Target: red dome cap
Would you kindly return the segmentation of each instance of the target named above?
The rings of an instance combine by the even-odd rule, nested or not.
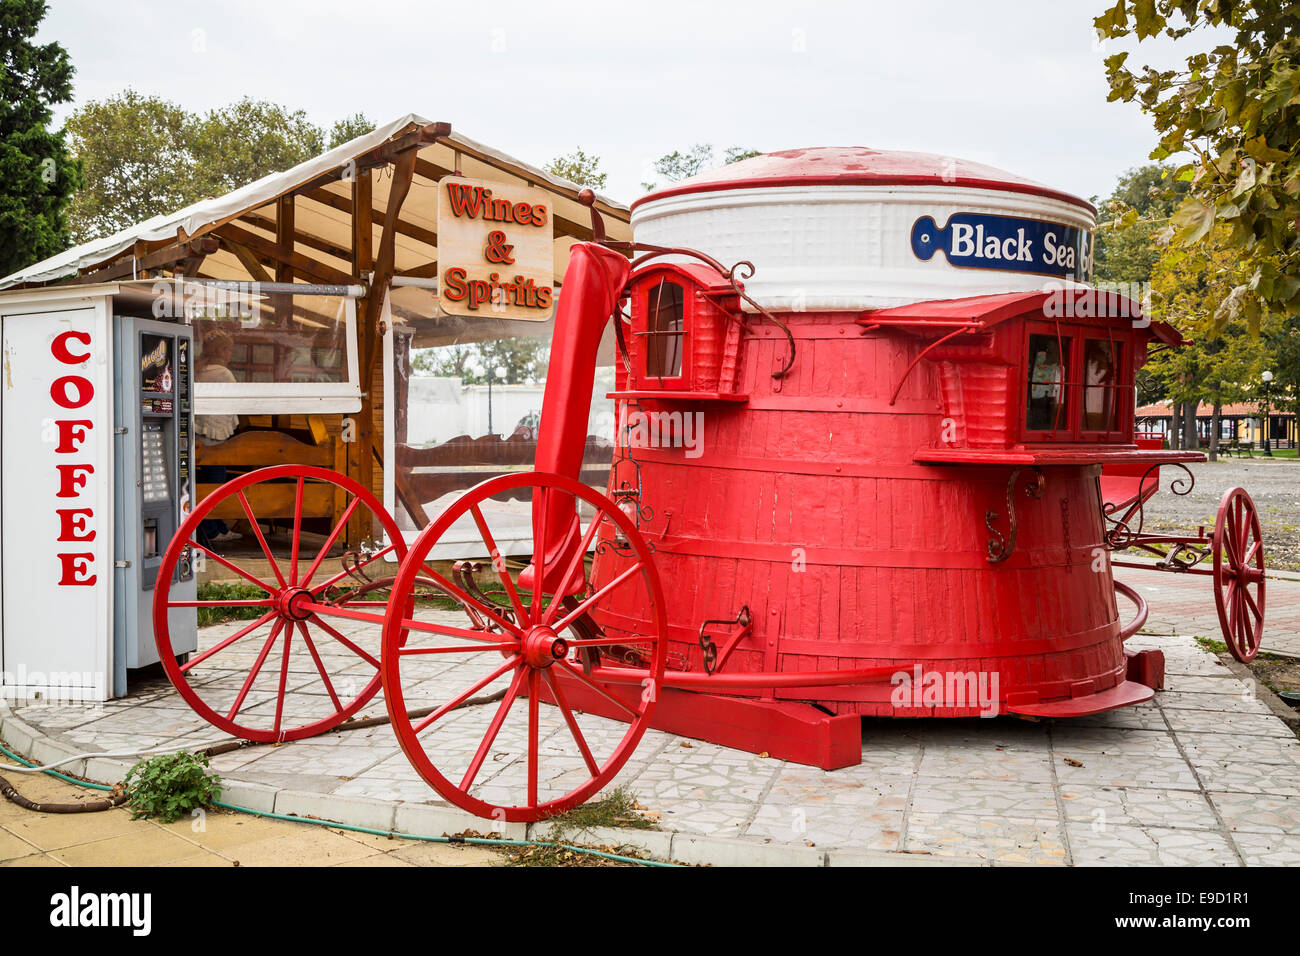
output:
[[[865,147],[819,147],[786,150],[760,155],[688,178],[635,200],[630,208],[668,197],[692,193],[760,187],[816,185],[948,185],[1033,194],[1063,201],[1082,207],[1095,215],[1096,207],[1083,199],[987,165],[953,157],[919,152],[878,150]]]

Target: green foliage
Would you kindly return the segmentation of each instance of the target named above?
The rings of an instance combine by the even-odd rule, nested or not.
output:
[[[273,103],[246,98],[226,107],[196,115],[167,100],[126,89],[122,94],[87,103],[72,114],[67,125],[72,149],[84,164],[84,185],[74,196],[69,212],[69,225],[77,243],[111,234],[154,216],[169,213],[202,199],[222,195],[266,175],[282,171],[322,153],[325,149],[345,142],[374,128],[362,113],[337,121],[328,132],[312,124],[302,110],[292,111]]]
[[[188,140],[193,162],[194,189],[203,197],[222,195],[270,173],[282,171],[320,154],[325,148],[324,132],[309,121],[304,110],[290,111],[283,107],[266,101],[257,101],[246,97],[233,105],[212,111],[191,121]]]
[[[220,777],[208,771],[209,759],[207,755],[182,752],[159,755],[137,762],[129,771],[123,783],[136,819],[154,817],[165,823],[173,822],[193,810],[210,805],[219,792]]]
[[[206,582],[198,585],[197,592],[197,601],[227,601],[262,600],[268,597],[267,592],[251,584]],[[197,607],[197,626],[202,627],[229,621],[254,619],[263,615],[268,608],[262,607],[237,607]]]
[[[66,249],[69,239],[65,215],[70,198],[80,182],[80,168],[68,152],[64,131],[50,132],[51,106],[71,100],[73,68],[64,49],[58,43],[36,44],[32,42],[48,9],[43,0],[3,0],[0,4],[0,59],[3,63],[0,90],[0,277]]]
[[[662,156],[653,163],[654,171],[661,180],[669,182],[677,182],[715,167],[714,150],[712,144],[696,144],[688,151],[674,151]],[[727,165],[762,154],[758,151],[744,147],[734,146],[725,149],[723,165]],[[648,191],[656,188],[655,184],[643,183],[643,187]]]
[[[1218,224],[1225,224],[1237,264],[1230,293],[1210,319],[1209,332],[1216,334],[1243,315],[1250,328],[1257,329],[1263,312],[1271,308],[1292,316],[1300,314],[1300,245],[1296,225],[1300,215],[1300,41],[1300,6],[1284,0],[1119,0],[1094,22],[1101,37],[1167,38],[1180,41],[1208,26],[1235,29],[1235,42],[1187,55],[1184,70],[1157,70],[1147,66],[1138,74],[1125,67],[1129,52],[1119,52],[1105,59],[1111,100],[1136,101],[1152,118],[1160,138],[1151,159],[1190,158],[1173,173],[1176,181],[1189,181],[1191,191],[1174,212],[1164,234],[1185,247],[1205,241]]]
[[[1111,196],[1099,203],[1100,219],[1096,233],[1094,255],[1094,280],[1100,283],[1122,283],[1139,284],[1149,282],[1163,248],[1154,235],[1167,221],[1180,196],[1188,191],[1188,183],[1171,179],[1172,166],[1148,165],[1127,171],[1121,178]]]
[[[536,384],[544,379],[549,358],[549,343],[544,339],[512,338],[451,345],[413,352],[412,368],[421,374],[459,378],[463,384],[486,384],[490,374],[494,384]]]
[[[543,167],[545,171],[585,187],[598,191],[606,188],[607,174],[600,170],[601,159],[597,156],[588,155],[579,147],[572,152],[553,159]]]
[[[335,122],[328,133],[328,149],[332,149],[363,135],[374,131],[376,127],[363,113],[357,113]]]

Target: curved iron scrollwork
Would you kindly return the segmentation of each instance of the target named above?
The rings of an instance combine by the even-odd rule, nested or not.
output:
[[[1000,513],[995,509],[987,510],[985,517],[986,527],[991,535],[987,543],[988,559],[990,563],[999,563],[1008,559],[1014,550],[1018,534],[1018,524],[1015,503],[1015,491],[1022,469],[1018,467],[1012,471],[1007,483],[1005,496],[1007,517],[1007,531],[1004,535],[996,526]],[[1024,489],[1026,496],[1035,500],[1041,499],[1045,489],[1045,476],[1041,469],[1036,466],[1031,466],[1034,475]]]
[[[1154,474],[1158,482],[1161,467],[1176,467],[1184,473],[1172,478],[1168,486],[1171,493],[1180,496],[1188,495],[1195,488],[1195,475],[1186,465],[1177,462],[1169,463],[1156,463],[1147,468],[1140,479],[1136,498],[1118,518],[1116,514],[1120,509],[1119,505],[1106,503],[1103,499],[1101,508],[1106,546],[1113,551],[1122,551],[1133,546],[1144,532],[1144,505],[1149,496],[1147,492],[1148,482]],[[1175,557],[1182,548],[1176,548],[1167,556],[1171,562],[1189,567],[1199,562],[1204,555],[1188,564],[1186,556],[1179,558]]]

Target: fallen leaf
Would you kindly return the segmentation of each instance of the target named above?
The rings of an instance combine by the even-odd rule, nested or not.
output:
[[[1068,757],[1064,757],[1064,762],[1068,765],[1074,767],[1083,767],[1084,765],[1081,761]]]

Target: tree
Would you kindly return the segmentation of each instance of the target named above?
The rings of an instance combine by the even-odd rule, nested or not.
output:
[[[324,152],[324,135],[321,129],[310,122],[303,110],[290,111],[280,105],[246,98],[230,106],[213,110],[195,121],[190,136],[190,148],[193,156],[195,189],[204,197],[220,196],[270,173],[283,171]]]
[[[1099,221],[1095,235],[1094,262],[1094,278],[1096,282],[1141,287],[1149,283],[1163,247],[1154,234],[1167,221],[1179,199],[1188,189],[1188,183],[1171,179],[1172,166],[1146,165],[1129,171],[1121,176],[1111,196],[1099,203]]]
[[[335,122],[328,133],[328,149],[332,149],[375,130],[376,126],[362,113],[356,113]]]
[[[1253,384],[1258,380],[1265,358],[1257,337],[1250,334],[1243,320],[1226,323],[1215,338],[1194,338],[1190,346],[1161,352],[1147,365],[1147,372],[1163,384],[1166,394],[1176,403],[1192,405],[1193,410],[1202,400],[1214,406],[1209,447],[1212,461],[1217,455],[1221,408],[1225,404],[1253,397]],[[1152,279],[1152,310],[1154,317],[1169,323],[1187,336],[1205,326],[1234,281],[1236,253],[1227,226],[1220,226],[1210,234],[1202,248],[1192,252],[1176,247],[1167,248],[1154,267]],[[1194,435],[1187,435],[1185,444],[1193,448]]]
[[[1179,245],[1202,243],[1218,223],[1226,225],[1235,263],[1228,292],[1210,316],[1209,329],[1215,333],[1242,315],[1252,333],[1269,307],[1293,316],[1300,314],[1300,241],[1296,224],[1300,219],[1300,70],[1296,64],[1300,41],[1296,34],[1300,8],[1288,0],[1120,0],[1094,21],[1100,37],[1182,40],[1209,26],[1235,28],[1235,42],[1186,56],[1186,70],[1143,69],[1140,76],[1126,68],[1127,50],[1105,60],[1111,100],[1136,101],[1152,118],[1160,139],[1150,157],[1158,161],[1187,155],[1192,159],[1176,169],[1174,179],[1191,183],[1190,193],[1179,205],[1166,232]]]
[[[81,242],[107,235],[154,216],[169,213],[204,198],[222,195],[273,172],[280,172],[324,152],[327,132],[311,123],[304,112],[246,98],[230,106],[200,114],[187,113],[179,104],[128,89],[119,95],[87,103],[73,113],[68,122],[70,145],[84,166],[83,185],[75,195],[68,214],[74,241]],[[327,135],[332,148],[374,128],[362,113],[337,121]]]
[[[580,185],[597,191],[606,188],[607,174],[600,170],[600,157],[586,154],[581,148],[576,148],[573,152],[553,159],[543,167],[545,171]]]
[[[73,240],[79,243],[116,232],[151,217],[178,209],[198,199],[193,180],[193,157],[189,145],[189,118],[179,105],[154,96],[145,97],[129,89],[117,96],[90,102],[73,113],[67,124],[72,149],[82,162],[84,185],[74,196],[68,213]]]
[[[714,150],[712,144],[697,144],[688,151],[684,152],[676,150],[662,156],[653,163],[654,170],[660,179],[669,182],[676,182],[690,177],[714,167]],[[732,146],[724,151],[724,166],[755,156],[762,154],[758,151],[743,147]],[[643,187],[648,191],[656,188],[656,184],[642,183]]]
[[[80,181],[80,168],[68,152],[64,130],[49,131],[53,105],[71,100],[73,70],[66,52],[57,42],[39,45],[32,42],[48,8],[42,0],[5,0],[0,5],[0,59],[5,67],[0,83],[0,201],[0,275],[7,275],[29,264],[62,251],[69,243],[65,209]]]
[[[523,338],[509,338],[471,343],[464,343],[419,350],[413,353],[412,368],[425,375],[459,378],[463,384],[486,384],[491,375],[493,383],[508,384],[534,384],[544,379],[549,358],[549,344],[545,339]]]

